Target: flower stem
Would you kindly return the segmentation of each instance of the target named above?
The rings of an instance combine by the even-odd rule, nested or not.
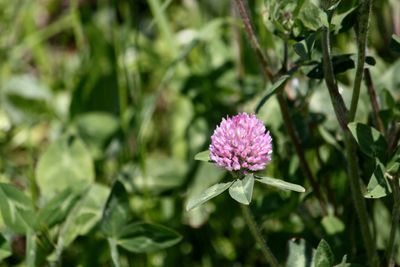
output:
[[[357,33],[358,54],[357,59],[357,65],[354,83],[353,87],[353,91],[350,108],[349,115],[349,122],[352,122],[354,120],[357,109],[358,102],[360,93],[361,83],[363,77],[363,73],[366,55],[367,41],[369,21],[372,3],[372,0],[364,0],[359,11],[359,17],[357,30],[356,35]]]
[[[394,253],[397,234],[397,229],[399,225],[400,215],[400,191],[399,178],[399,174],[397,174],[393,176],[392,184],[393,194],[394,203],[392,213],[392,222],[390,234],[390,238],[386,253],[386,257],[388,262],[388,266],[390,267],[394,267],[395,265]]]
[[[260,247],[263,254],[268,263],[273,267],[279,267],[279,264],[276,258],[273,254],[270,249],[267,245],[255,221],[250,209],[248,205],[240,205],[241,207],[242,213],[247,225],[248,225],[250,231],[255,240]]]
[[[364,68],[364,76],[365,82],[368,92],[372,108],[372,116],[374,123],[376,127],[381,133],[385,133],[385,131],[383,123],[379,115],[380,107],[377,98],[376,92],[371,76],[370,72],[368,68]]]
[[[378,266],[378,258],[376,253],[375,244],[370,230],[368,224],[369,218],[366,206],[366,204],[361,191],[361,186],[357,158],[355,142],[347,126],[348,120],[348,113],[342,97],[339,92],[333,70],[331,58],[329,28],[324,28],[321,41],[323,54],[323,59],[324,77],[330,96],[336,116],[344,135],[344,138],[348,163],[348,171],[353,201],[356,210],[365,247],[367,252],[368,262],[371,267]]]
[[[287,131],[291,140],[294,145],[296,153],[299,158],[301,168],[305,176],[309,181],[318,200],[320,204],[323,215],[328,214],[324,203],[324,199],[318,184],[305,157],[304,151],[302,147],[301,142],[295,129],[294,124],[289,112],[286,102],[282,93],[277,93],[278,100],[283,119],[284,124]],[[257,37],[253,29],[249,15],[246,8],[246,0],[235,0],[241,18],[244,24],[247,35],[250,42],[259,62],[260,62],[264,75],[272,82],[280,77],[274,77],[270,68],[268,64],[268,60],[262,51]],[[287,57],[285,52],[285,59]],[[286,62],[283,64],[286,65]],[[286,66],[283,67],[286,69]]]

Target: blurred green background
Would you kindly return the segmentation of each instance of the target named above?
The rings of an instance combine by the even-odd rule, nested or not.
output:
[[[39,208],[69,186],[92,185],[90,214],[71,229],[59,260],[65,266],[111,266],[107,242],[99,231],[98,222],[113,181],[119,178],[125,185],[134,219],[162,224],[178,232],[183,240],[174,246],[154,253],[138,254],[120,250],[122,266],[260,266],[265,263],[240,215],[238,204],[224,194],[190,213],[184,209],[187,199],[228,176],[222,169],[192,160],[195,154],[208,148],[210,134],[222,118],[240,111],[253,112],[268,88],[236,14],[233,1],[112,0],[0,0],[0,181],[15,185],[26,193]],[[303,69],[291,77],[287,100],[308,160],[328,200],[330,215],[321,214],[314,193],[296,194],[260,186],[256,187],[251,207],[274,253],[284,264],[290,246],[301,245],[305,238],[310,247],[315,247],[321,238],[328,240],[339,262],[345,253],[353,262],[364,262],[365,256],[349,192],[342,142],[324,82],[306,77],[308,69]],[[400,34],[400,2],[395,0],[374,1],[370,32],[369,53],[377,63],[371,70],[383,110],[399,103],[400,87],[400,55],[388,49],[392,33]],[[249,3],[254,25],[274,70],[279,70],[284,54],[284,43],[288,44],[290,63],[299,61],[292,45],[301,40],[301,32],[288,37],[284,33],[297,22],[291,16],[296,1],[257,1]],[[285,129],[276,99],[270,98],[257,115],[271,132],[274,144],[273,161],[266,171],[268,175],[310,187],[305,180]],[[376,226],[378,250],[384,250],[390,230],[390,206],[386,199],[367,202]],[[24,266],[25,236],[13,232],[0,223],[8,253],[1,266]],[[355,34],[343,22],[334,37],[334,54],[356,53]],[[58,237],[66,220],[61,220],[37,246],[44,247],[39,265],[45,266],[52,261]],[[348,102],[354,69],[338,75],[343,96]],[[359,120],[369,121],[371,111],[368,96],[363,89],[358,115]],[[349,14],[357,7],[358,1],[342,1],[340,14],[351,22]],[[367,181],[372,171],[368,158],[362,156],[363,176]],[[382,116],[389,127],[400,115],[389,112]],[[312,23],[299,26],[302,31],[312,31]],[[314,59],[319,60],[321,56],[317,43]]]

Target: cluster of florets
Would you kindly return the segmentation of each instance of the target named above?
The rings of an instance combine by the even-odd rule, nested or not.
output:
[[[253,114],[240,113],[238,115],[224,119],[215,130],[211,138],[211,144],[209,148],[211,160],[217,165],[231,171],[242,171],[240,172],[256,171],[264,169],[271,160],[272,148],[272,138],[262,122]]]

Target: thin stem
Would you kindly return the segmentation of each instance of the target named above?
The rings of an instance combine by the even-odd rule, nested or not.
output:
[[[323,54],[323,61],[324,77],[330,96],[336,116],[340,126],[343,130],[347,130],[347,114],[348,112],[342,97],[339,92],[333,70],[333,66],[331,60],[330,35],[328,28],[324,28],[322,34],[322,41],[321,39]]]
[[[273,267],[279,267],[279,264],[277,260],[266,243],[256,223],[249,207],[250,206],[244,205],[240,205],[243,216],[248,226],[250,231],[257,243],[260,247],[265,258],[269,264]]]
[[[357,65],[354,83],[353,87],[353,91],[350,108],[349,115],[349,122],[352,122],[354,120],[357,109],[358,102],[360,93],[361,83],[363,75],[366,54],[367,40],[368,28],[371,9],[372,4],[372,0],[364,0],[359,12],[359,17],[357,33],[358,54],[357,59]]]
[[[112,238],[108,238],[108,241],[110,249],[111,256],[113,264],[114,267],[120,267],[119,256],[118,250],[116,242],[116,240]]]
[[[345,136],[344,140],[345,142],[348,165],[348,170],[353,202],[355,207],[359,222],[363,240],[367,251],[368,262],[370,266],[378,266],[378,259],[375,247],[375,243],[372,237],[371,231],[368,224],[369,218],[366,205],[361,189],[361,183],[360,183],[358,166],[356,148],[355,143],[350,132],[346,131],[344,134]]]
[[[392,222],[390,234],[390,238],[388,246],[386,252],[386,257],[388,262],[388,266],[390,267],[394,267],[395,265],[395,261],[394,254],[397,234],[397,230],[399,225],[400,215],[400,194],[399,175],[397,174],[393,176],[392,183],[393,195],[394,203],[392,213]]]
[[[372,112],[374,124],[380,132],[384,133],[385,129],[382,121],[379,115],[379,111],[380,109],[379,104],[377,98],[376,92],[371,76],[370,72],[368,68],[364,68],[364,78],[370,99],[371,104],[373,112]]]
[[[389,155],[391,155],[396,149],[398,141],[399,143],[400,137],[400,122],[394,122],[394,124],[388,132],[388,137],[389,141],[388,142],[389,146],[388,147]]]
[[[245,27],[245,29],[252,47],[256,55],[262,66],[263,71],[266,76],[267,76],[269,80],[273,81],[273,75],[268,63],[267,59],[262,51],[258,40],[257,37],[254,32],[253,27],[251,23],[250,18],[247,12],[246,5],[246,0],[235,0],[237,6],[239,11],[240,17],[241,17]]]
[[[294,124],[289,112],[285,99],[281,91],[277,95],[277,97],[285,126],[286,129],[291,139],[295,149],[300,161],[300,165],[303,172],[308,179],[311,185],[320,204],[323,215],[328,215],[327,211],[319,185],[315,178],[305,157],[296,129],[294,128]]]
[[[301,145],[301,143],[295,128],[283,95],[278,94],[278,100],[280,108],[282,113],[283,121],[291,139],[292,143],[294,144],[296,153],[300,160],[300,164],[303,172],[305,176],[309,181],[321,205],[321,209],[324,214],[327,214],[326,210],[323,197],[319,188],[319,186],[311,171],[311,169],[305,157],[304,151]],[[245,29],[253,49],[262,67],[263,72],[266,77],[272,82],[274,81],[274,76],[272,73],[267,60],[261,49],[258,39],[253,29],[246,7],[246,0],[235,0],[237,6],[242,20],[245,26]],[[284,63],[283,69],[287,68],[286,67],[286,60]]]
[[[378,266],[378,259],[375,248],[375,244],[370,230],[368,224],[369,218],[366,206],[366,204],[361,191],[361,186],[357,158],[355,142],[347,126],[347,111],[343,99],[339,92],[333,70],[331,58],[329,29],[324,28],[321,42],[322,44],[323,56],[324,78],[326,83],[337,119],[343,131],[348,163],[348,171],[353,202],[356,210],[365,247],[367,252],[368,262],[370,266]]]

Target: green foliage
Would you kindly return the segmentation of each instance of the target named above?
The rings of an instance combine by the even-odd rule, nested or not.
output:
[[[78,138],[72,137],[63,137],[50,145],[40,158],[36,170],[36,180],[39,188],[43,194],[47,197],[51,195],[62,191],[71,186],[78,188],[87,187],[94,179],[94,174],[92,157],[82,141]]]
[[[385,139],[380,132],[373,128],[367,125],[359,123],[352,123],[348,125],[348,126],[353,136],[356,140],[360,147],[361,151],[372,158],[377,157],[384,162],[386,158],[387,144]]]
[[[238,202],[242,204],[249,205],[251,201],[253,192],[254,182],[254,178],[253,174],[248,174],[250,175],[246,175],[243,179],[239,179],[235,180],[231,186],[229,188],[229,193],[232,198]]]
[[[197,196],[196,197],[189,200],[186,206],[186,210],[190,210],[199,206],[211,199],[219,195],[225,191],[232,186],[233,182],[226,182],[228,183],[224,183],[216,184],[206,189],[201,195]]]
[[[3,220],[6,225],[11,229],[17,233],[23,234],[27,232],[32,226],[32,220],[34,213],[34,208],[30,199],[24,193],[19,190],[14,186],[8,184],[0,183],[0,208]]]

